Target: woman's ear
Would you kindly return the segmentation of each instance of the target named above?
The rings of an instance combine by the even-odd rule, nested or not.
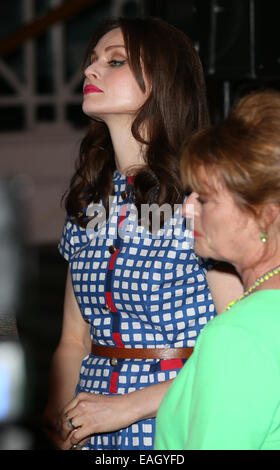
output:
[[[279,219],[280,217],[280,204],[276,203],[270,203],[261,207],[258,212],[258,216],[260,228],[262,233],[267,233],[270,227],[275,223],[277,218]]]

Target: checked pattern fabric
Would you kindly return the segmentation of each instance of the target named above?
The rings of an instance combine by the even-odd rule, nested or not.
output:
[[[115,191],[108,220],[92,228],[84,229],[66,219],[58,249],[70,265],[74,292],[82,314],[85,320],[90,323],[92,341],[100,345],[131,348],[193,347],[200,332],[206,323],[216,315],[211,297],[206,281],[207,263],[196,255],[191,247],[186,248],[179,237],[175,236],[171,222],[167,231],[161,229],[155,237],[144,227],[138,225],[135,214],[131,209],[130,203],[133,199],[133,178],[122,175],[116,171],[114,175]],[[168,360],[148,359],[119,359],[114,362],[107,358],[96,357],[90,354],[82,361],[79,382],[75,391],[103,394],[125,394],[175,377],[183,366],[185,360],[179,359]],[[105,450],[114,449],[136,449],[147,450],[153,448],[155,428],[155,419],[147,419],[139,422],[117,432],[93,436],[84,448]]]

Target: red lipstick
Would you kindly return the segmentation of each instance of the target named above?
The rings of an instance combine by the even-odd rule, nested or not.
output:
[[[102,93],[103,91],[94,85],[89,85],[91,84],[87,85],[86,85],[83,91],[84,94],[95,93]]]
[[[193,234],[194,236],[194,238],[202,238],[202,235],[198,232],[194,230]]]

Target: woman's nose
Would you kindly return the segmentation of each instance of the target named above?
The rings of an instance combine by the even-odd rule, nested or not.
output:
[[[184,203],[183,206],[183,215],[186,217],[193,217],[194,215],[198,215],[198,204],[197,200],[198,194],[194,192],[192,192],[187,198]]]
[[[95,62],[94,64],[91,64],[87,67],[86,68],[84,72],[85,76],[90,79],[91,78],[100,78],[100,72],[98,71],[98,67]]]

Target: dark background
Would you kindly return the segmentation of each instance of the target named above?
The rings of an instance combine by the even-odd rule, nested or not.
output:
[[[194,42],[199,52],[205,72],[211,117],[213,123],[223,118],[237,98],[251,90],[266,87],[279,89],[280,81],[280,56],[278,34],[278,19],[277,2],[260,0],[191,0],[185,1],[171,0],[144,0],[140,2],[127,1],[123,3],[121,14],[127,16],[151,15],[161,17],[184,31]],[[0,213],[0,268],[3,278],[8,278],[13,285],[14,292],[10,300],[10,314],[1,315],[0,337],[2,341],[19,341],[23,348],[26,365],[26,383],[21,391],[24,396],[24,412],[19,415],[15,421],[4,421],[0,427],[0,449],[4,432],[11,429],[11,440],[14,439],[14,425],[32,438],[26,447],[36,449],[52,449],[41,430],[41,418],[47,396],[47,381],[51,357],[59,339],[62,317],[64,289],[67,265],[57,250],[57,243],[45,244],[35,246],[26,245],[22,236],[20,216],[16,224],[4,213]],[[107,14],[112,2],[106,0],[86,8],[67,23],[67,33],[70,40],[81,45],[81,50],[84,50],[94,23]],[[7,4],[0,7],[5,13],[2,17],[11,19],[0,24],[0,31],[2,39],[16,27],[22,26],[15,10]],[[22,128],[22,111],[19,106],[18,112],[5,110],[6,120],[0,120],[0,133]],[[86,126],[86,121],[78,105],[73,104],[69,109],[69,120],[77,127],[82,128]],[[44,92],[52,90],[52,83],[46,72],[42,68],[37,78],[38,89]],[[44,119],[52,119],[54,113],[50,105],[38,109],[38,116]],[[12,195],[2,184],[2,189],[9,199],[9,204],[14,204],[13,198],[21,199],[21,193],[13,190]],[[38,47],[46,58],[48,53],[48,45],[43,37],[38,39]],[[16,50],[7,57],[9,63],[20,63],[20,54]],[[38,15],[47,13],[46,1],[36,2]],[[0,92],[7,95],[12,92],[7,84],[0,78]],[[14,262],[16,253],[16,272],[10,268]],[[1,265],[1,252],[5,253],[4,260]],[[69,59],[68,68],[73,67],[73,62]]]

